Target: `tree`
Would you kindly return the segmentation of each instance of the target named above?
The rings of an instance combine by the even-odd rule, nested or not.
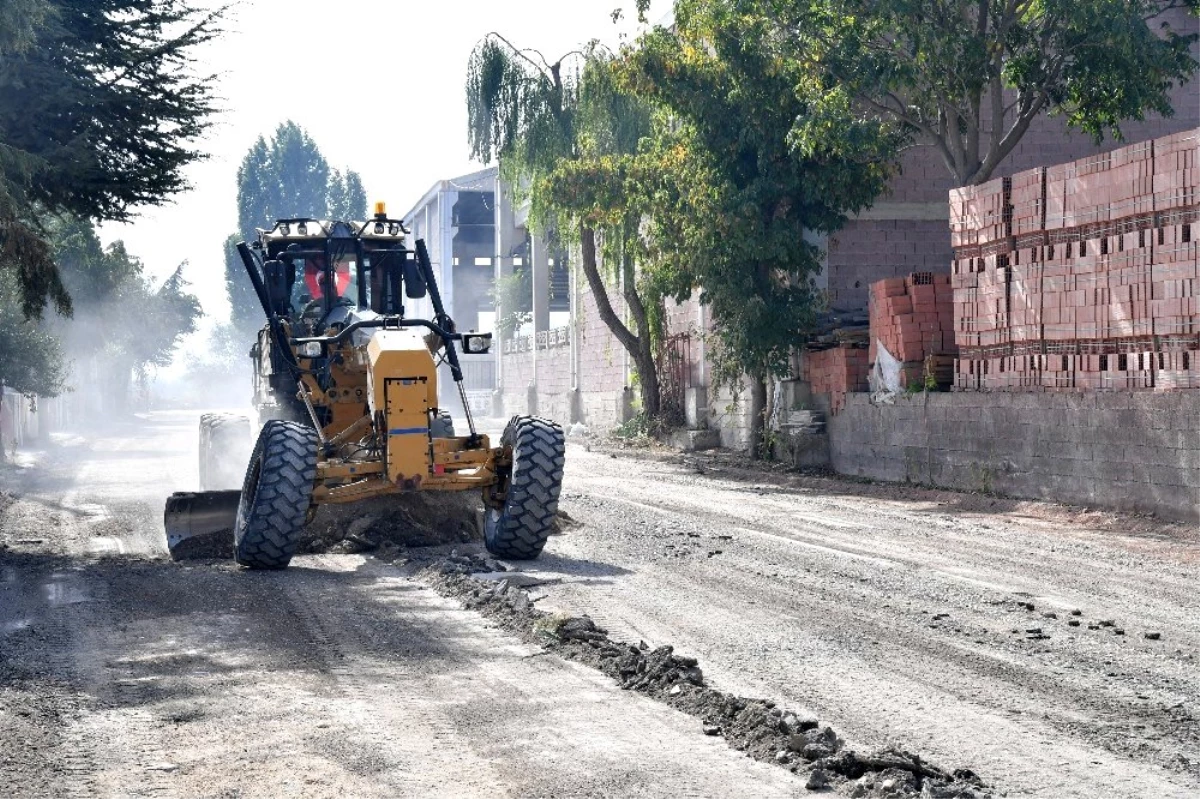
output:
[[[272,225],[277,218],[307,217],[321,219],[329,215],[330,167],[314,140],[295,123],[289,120],[279,126],[268,143],[260,136],[244,159],[238,173],[238,203],[239,231],[245,241],[252,241],[256,228]]]
[[[127,221],[136,207],[161,204],[186,186],[182,170],[202,156],[190,146],[206,128],[213,107],[211,79],[193,74],[193,49],[216,36],[220,12],[194,11],[182,0],[108,0],[100,6],[89,0],[15,0],[0,12],[0,205],[0,267],[15,271],[23,313],[37,318],[50,300],[59,312],[69,313],[72,302],[57,272],[41,220],[53,214],[108,221]]]
[[[66,367],[60,343],[41,323],[26,319],[21,311],[20,289],[15,275],[0,270],[0,406],[4,403],[3,387],[8,387],[24,394],[48,397],[56,396],[64,390]],[[5,457],[0,450],[0,461]]]
[[[315,141],[297,124],[289,120],[279,126],[269,141],[260,136],[242,160],[237,177],[238,232],[227,238],[224,245],[225,283],[231,306],[231,320],[244,337],[252,334],[264,324],[261,308],[236,248],[238,241],[254,241],[257,228],[271,226],[277,219],[305,217],[323,219],[331,216],[343,219],[363,219],[366,215],[366,195],[359,174],[349,169],[344,174],[330,167]]]
[[[338,170],[334,169],[331,173],[327,193],[330,218],[346,220],[361,220],[367,217],[367,202],[366,193],[358,173],[349,169],[344,175]]]
[[[533,219],[545,235],[561,241],[577,240],[581,251],[580,264],[595,299],[601,319],[633,359],[636,366],[642,410],[646,417],[656,421],[660,411],[660,394],[654,348],[660,299],[644,297],[648,283],[640,278],[636,265],[637,214],[631,207],[623,213],[612,208],[600,209],[600,198],[614,198],[612,187],[619,181],[614,156],[631,155],[649,126],[649,110],[627,93],[619,91],[612,76],[609,54],[595,44],[566,54],[551,64],[535,50],[521,50],[494,32],[479,42],[470,57],[466,87],[471,155],[482,162],[499,161],[502,176],[513,187],[530,186]],[[606,264],[613,264],[633,324],[626,326],[613,307],[597,255],[597,229],[602,231]],[[609,191],[593,182],[575,180],[583,173],[608,182]],[[592,193],[576,193],[582,187]]]
[[[741,0],[677,0],[675,31],[658,29],[642,37],[637,48],[626,55],[625,77],[634,92],[660,103],[671,117],[647,155],[659,164],[646,172],[660,176],[647,184],[653,193],[649,235],[658,257],[672,263],[673,290],[681,299],[699,286],[701,302],[711,306],[716,332],[714,356],[724,381],[733,385],[744,374],[751,378],[752,453],[762,456],[768,379],[786,374],[791,350],[805,340],[823,300],[812,282],[821,267],[819,249],[804,240],[805,231],[832,232],[844,223],[846,213],[866,208],[885,187],[892,171],[885,156],[894,143],[883,126],[871,121],[846,125],[836,151],[813,151],[799,158],[787,141],[793,125],[808,114],[807,102],[796,91],[800,64],[780,54],[770,21],[741,13]]]
[[[1040,114],[1062,115],[1069,126],[1101,141],[1106,135],[1121,140],[1121,123],[1151,114],[1171,116],[1170,89],[1194,77],[1198,64],[1188,51],[1197,38],[1172,28],[1161,15],[1174,9],[1200,9],[1198,0],[742,0],[743,12],[771,22],[766,34],[779,40],[786,55],[807,67],[796,83],[813,99],[812,113],[798,118],[793,137],[802,151],[826,147],[849,120],[881,120],[915,143],[934,146],[960,186],[988,181]]]

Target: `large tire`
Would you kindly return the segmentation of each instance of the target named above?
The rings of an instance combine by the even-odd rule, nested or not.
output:
[[[447,411],[440,411],[431,419],[430,432],[432,438],[453,438],[455,434],[453,420],[451,414]]]
[[[251,421],[246,417],[237,414],[203,414],[200,421],[199,467],[199,482],[201,491],[235,489],[241,486],[252,445]]]
[[[501,439],[501,446],[512,448],[512,467],[503,508],[487,508],[484,523],[485,547],[495,556],[507,559],[525,560],[538,558],[553,529],[562,482],[565,459],[565,441],[562,428],[554,422],[537,417],[515,416],[509,423]]]
[[[270,420],[263,426],[246,470],[234,531],[234,549],[236,562],[251,569],[285,569],[295,552],[310,504],[316,472],[319,437],[313,428],[293,422]]]

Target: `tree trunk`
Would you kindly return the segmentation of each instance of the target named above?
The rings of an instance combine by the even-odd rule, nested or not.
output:
[[[651,339],[648,329],[646,311],[632,275],[632,263],[627,261],[622,265],[625,273],[623,293],[639,332],[636,336],[619,318],[612,307],[607,288],[599,272],[596,252],[595,229],[581,225],[581,264],[590,289],[595,299],[601,319],[633,359],[638,370],[643,411],[650,418],[656,418],[660,411],[659,384]]]
[[[752,459],[761,460],[767,457],[765,418],[767,407],[767,385],[764,379],[756,377],[751,377],[750,402],[751,423],[750,432],[750,454]]]
[[[654,419],[659,418],[661,411],[661,403],[659,379],[652,344],[648,335],[643,335],[638,337],[640,345],[638,354],[634,356],[640,379],[639,387],[643,410],[647,418]]]

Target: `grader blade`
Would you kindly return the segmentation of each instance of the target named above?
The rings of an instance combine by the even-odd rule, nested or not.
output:
[[[167,499],[164,514],[164,524],[170,556],[174,560],[233,557],[233,534],[240,498],[240,491],[234,490],[199,492],[176,492]]]

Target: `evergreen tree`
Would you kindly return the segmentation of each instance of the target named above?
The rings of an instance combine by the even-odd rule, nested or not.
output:
[[[15,271],[23,313],[39,317],[49,299],[60,312],[70,312],[71,300],[57,272],[41,219],[58,214],[96,220],[126,221],[137,206],[161,204],[186,186],[182,170],[200,157],[191,145],[206,128],[213,109],[211,80],[192,71],[194,48],[216,36],[219,12],[198,12],[181,0],[109,0],[99,5],[89,0],[13,0],[0,7],[0,197],[0,267]]]

